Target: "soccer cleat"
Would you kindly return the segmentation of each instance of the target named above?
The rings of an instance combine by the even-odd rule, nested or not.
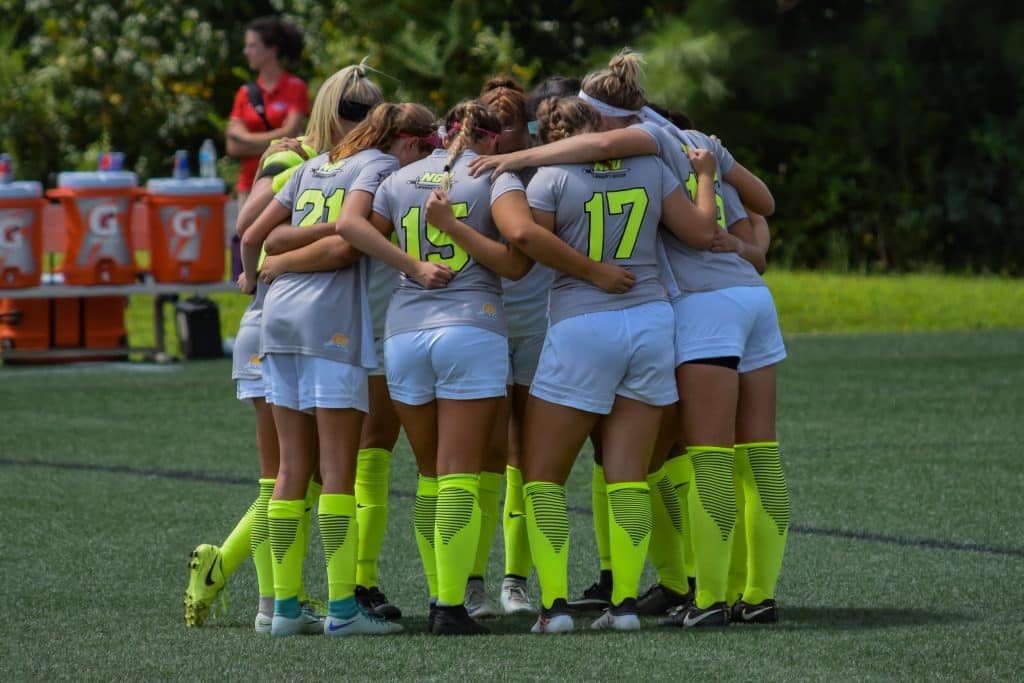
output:
[[[273,617],[266,615],[261,612],[258,612],[255,619],[255,632],[258,634],[268,634],[271,632]]]
[[[637,612],[641,615],[663,615],[674,607],[686,606],[692,602],[694,597],[692,593],[681,594],[657,582],[647,590],[637,601]]]
[[[184,602],[186,626],[199,627],[203,625],[217,597],[221,592],[225,584],[219,546],[202,543],[191,552],[189,562],[190,577]],[[226,602],[222,596],[222,607],[226,607]]]
[[[489,599],[487,595],[483,580],[478,578],[472,578],[468,580],[464,596],[464,604],[467,612],[472,619],[490,619],[498,617],[497,611]]]
[[[368,588],[360,586],[356,586],[355,591],[355,598],[358,604],[367,610],[375,613],[382,618],[389,620],[396,620],[401,618],[402,614],[400,609],[388,601],[385,595],[379,588],[375,586]]]
[[[503,611],[506,615],[527,614],[532,614],[537,612],[530,602],[526,589],[527,581],[521,578],[506,576],[501,584],[500,603]]]
[[[593,584],[585,590],[580,598],[568,602],[569,609],[579,611],[595,611],[607,609],[611,606],[611,587],[602,586],[599,582]]]
[[[277,614],[273,615],[270,634],[275,637],[285,637],[297,635],[312,635],[324,633],[324,623],[322,618],[314,612],[308,609],[303,609],[298,617],[292,618]]]
[[[746,603],[741,600],[737,602],[732,606],[730,615],[731,621],[740,624],[766,624],[778,622],[778,608],[774,599],[767,599],[757,604],[750,604]]]
[[[531,632],[535,634],[558,634],[570,632],[574,629],[574,622],[568,612],[568,608],[565,600],[561,599],[556,599],[553,603],[551,608],[546,608],[542,609],[537,621],[531,629]]]
[[[702,627],[724,627],[730,624],[730,614],[729,609],[725,602],[717,602],[706,608],[700,608],[694,603],[684,607],[678,607],[674,609],[663,619],[658,623],[662,626],[671,626],[687,628]]]
[[[605,610],[600,617],[591,624],[591,630],[606,630],[629,631],[638,630],[642,627],[634,606],[629,609],[615,608],[610,608]]]
[[[431,632],[436,636],[451,635],[478,635],[489,634],[490,630],[470,617],[464,605],[445,606],[437,605]]]
[[[354,635],[387,635],[403,632],[402,626],[387,620],[372,611],[359,606],[357,613],[350,618],[341,618],[328,615],[323,623],[323,633],[328,636],[339,637]]]
[[[436,620],[437,610],[436,600],[432,599],[429,604],[429,608],[427,620],[427,624],[426,629],[428,634],[431,634],[433,631],[433,625]]]

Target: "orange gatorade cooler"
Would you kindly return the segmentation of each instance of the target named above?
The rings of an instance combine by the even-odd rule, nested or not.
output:
[[[148,182],[145,200],[148,204],[152,271],[155,280],[159,282],[215,282],[223,279],[225,262],[224,207],[228,199],[222,179],[205,177],[184,179],[153,179]]]
[[[49,197],[59,199],[65,211],[68,230],[67,244],[60,269],[66,284],[86,285],[103,284],[129,284],[135,281],[136,267],[131,236],[131,222],[133,202],[137,194],[137,177],[133,172],[113,171],[109,172],[63,172],[58,174],[58,188],[47,193]]]
[[[33,287],[41,284],[42,242],[41,217],[46,203],[42,196],[42,185],[34,180],[0,184],[0,288]]]

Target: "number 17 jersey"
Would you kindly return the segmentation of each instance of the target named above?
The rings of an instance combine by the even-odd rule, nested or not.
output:
[[[551,325],[571,317],[587,313],[623,309],[653,301],[668,299],[660,274],[658,248],[662,200],[680,185],[671,170],[656,156],[642,156],[587,164],[563,164],[539,168],[526,191],[531,208],[555,214],[555,232],[566,243],[595,261],[611,263],[627,268],[637,277],[634,287],[625,294],[608,293],[592,284],[563,273],[557,274],[550,294],[549,317]]]

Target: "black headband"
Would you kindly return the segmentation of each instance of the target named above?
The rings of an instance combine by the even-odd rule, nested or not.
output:
[[[344,119],[351,121],[360,121],[364,120],[374,105],[369,105],[344,99],[340,100],[338,107],[338,113]]]

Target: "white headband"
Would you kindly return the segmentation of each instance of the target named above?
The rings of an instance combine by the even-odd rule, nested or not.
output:
[[[649,106],[645,106],[639,110],[628,110],[615,107],[588,95],[581,88],[578,97],[592,106],[602,115],[614,118],[620,118],[636,116],[645,121],[649,121],[664,129],[684,144],[688,142],[680,129]]]

